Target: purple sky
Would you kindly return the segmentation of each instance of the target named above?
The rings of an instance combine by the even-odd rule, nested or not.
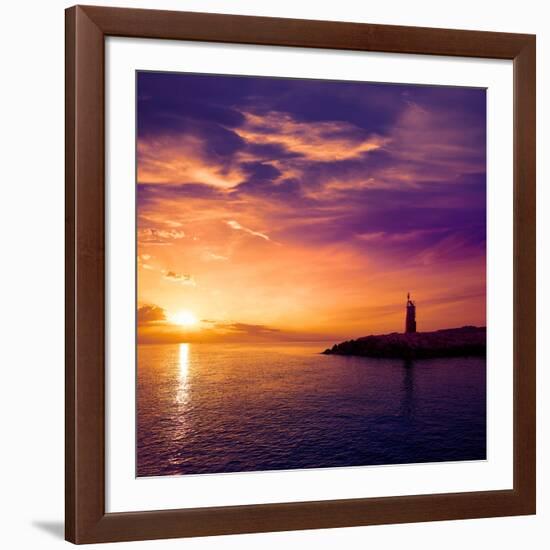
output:
[[[425,316],[418,328],[485,322],[486,170],[486,92],[480,89],[311,80],[138,72],[138,193],[140,254],[152,258],[140,279],[140,302],[165,309],[167,319],[176,306],[222,323],[241,323],[321,332],[324,325],[333,332],[364,334],[364,318],[372,319],[372,330],[390,330],[400,319],[404,292],[413,290]],[[251,304],[238,308],[229,298],[244,281],[257,302],[277,292],[292,295],[306,315],[291,316],[275,306],[275,313],[254,312]],[[319,303],[315,302],[306,290],[295,290],[299,286],[312,287]],[[262,262],[261,274],[252,273],[250,263]],[[216,308],[208,308],[213,295],[218,295]],[[174,286],[160,287],[181,282],[174,295]]]

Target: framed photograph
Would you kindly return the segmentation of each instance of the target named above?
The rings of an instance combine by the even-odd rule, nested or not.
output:
[[[536,505],[535,442],[535,36],[528,35],[146,10],[77,6],[66,11],[66,538],[73,544],[534,514]]]

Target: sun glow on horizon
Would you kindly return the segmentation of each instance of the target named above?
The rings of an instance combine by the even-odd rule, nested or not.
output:
[[[194,313],[188,310],[182,310],[173,315],[170,319],[174,324],[185,327],[192,327],[198,324],[198,320]]]
[[[137,326],[140,344],[258,343],[293,341],[337,342],[374,334],[401,332],[405,326],[404,302],[409,287],[418,299],[418,330],[430,331],[453,326],[486,326],[486,185],[486,90],[479,88],[217,75],[138,71],[136,78],[138,137],[137,148]],[[310,107],[312,97],[323,109]]]

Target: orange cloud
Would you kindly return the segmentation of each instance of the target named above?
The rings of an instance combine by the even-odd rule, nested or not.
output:
[[[237,185],[244,179],[244,175],[237,167],[231,168],[225,163],[218,161],[206,151],[207,144],[201,138],[189,135],[167,136],[147,140],[141,138],[138,143],[138,183],[167,184],[200,183],[206,184],[223,189],[229,189]]]
[[[137,319],[138,325],[150,325],[156,323],[160,321],[165,321],[166,317],[164,309],[156,305],[152,304],[150,305],[149,304],[138,307],[137,314]]]
[[[191,275],[187,274],[178,273],[173,271],[164,271],[163,273],[164,279],[184,285],[195,286],[197,285],[194,279]]]
[[[141,245],[161,245],[170,244],[175,240],[182,239],[186,236],[184,231],[180,230],[170,229],[169,230],[156,228],[140,228],[138,231],[138,243]]]
[[[366,136],[363,131],[347,122],[303,122],[295,120],[290,114],[272,111],[264,115],[256,115],[249,113],[243,113],[245,117],[245,125],[235,130],[239,136],[249,142],[260,144],[278,144],[288,151],[296,153],[310,160],[325,162],[351,159],[358,157],[367,152],[381,148],[388,143],[390,139],[375,135]]]

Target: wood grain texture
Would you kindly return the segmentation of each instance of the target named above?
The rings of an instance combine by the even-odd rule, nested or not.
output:
[[[534,36],[526,39],[524,46],[514,60],[514,410],[514,486],[526,504],[531,505],[531,512],[535,514],[536,492],[536,182],[536,40]]]
[[[386,52],[498,58],[503,59],[513,59],[526,35],[515,34],[413,27],[322,21],[186,12],[82,6],[84,10],[106,35],[235,43]]]
[[[66,177],[67,197],[67,281],[67,308],[66,345],[69,351],[66,360],[67,437],[66,441],[68,505],[66,511],[67,537],[77,542],[81,532],[100,522],[104,514],[104,371],[105,290],[104,219],[104,38],[100,30],[81,9],[67,11],[67,87],[66,142],[68,161]]]
[[[530,514],[535,513],[536,493],[535,426],[535,37],[527,35],[224,15],[78,6],[66,11],[66,539],[75,543],[85,543],[350,526]],[[104,114],[104,37],[121,36],[369,51],[510,59],[514,61],[514,467],[514,490],[379,498],[105,514],[105,313]]]
[[[75,105],[75,12],[66,12],[65,23],[65,134],[66,138],[65,143],[65,514],[65,535],[67,540],[75,540],[76,469],[75,440],[76,436],[75,391],[75,317],[74,313],[75,305],[74,285],[75,265],[75,168],[76,164],[74,143],[76,110]]]

